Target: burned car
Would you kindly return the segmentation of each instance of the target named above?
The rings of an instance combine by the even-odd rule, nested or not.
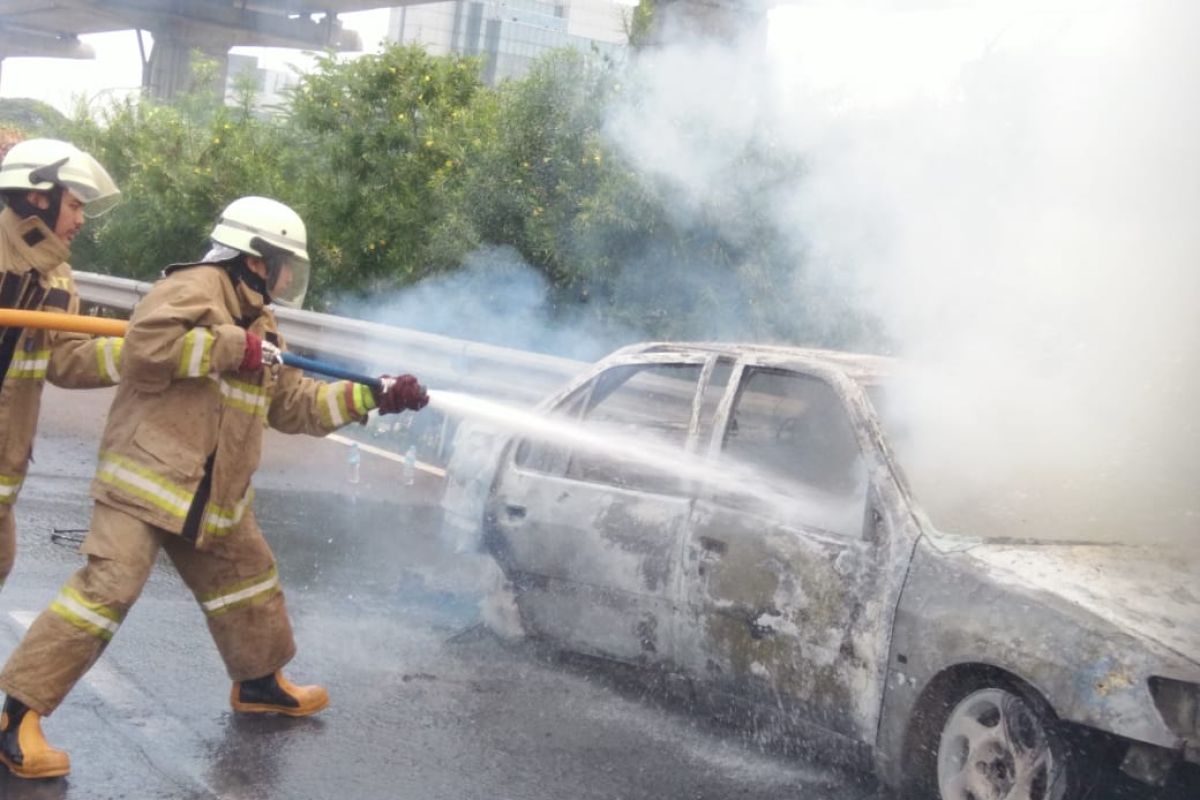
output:
[[[500,452],[485,504],[483,542],[507,575],[525,631],[562,649],[684,677],[703,696],[799,732],[815,730],[868,757],[885,783],[940,800],[1059,800],[1084,797],[1108,769],[1148,786],[1182,786],[1193,797],[1200,754],[1200,594],[1196,556],[1146,547],[1076,543],[973,538],[941,531],[912,490],[880,412],[894,363],[883,358],[795,348],[644,343],[615,352],[542,405],[546,418],[582,431],[574,436],[513,435]]]

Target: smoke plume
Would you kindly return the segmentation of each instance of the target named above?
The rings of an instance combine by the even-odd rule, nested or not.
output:
[[[795,344],[866,347],[901,357],[900,375],[885,391],[885,411],[912,484],[935,522],[951,531],[1019,537],[1198,541],[1200,460],[1195,412],[1199,407],[1200,202],[1200,53],[1191,39],[1200,26],[1200,7],[1183,0],[973,0],[908,2],[813,2],[775,7],[765,28],[753,22],[742,37],[688,38],[645,49],[632,62],[627,104],[614,108],[606,129],[610,143],[650,179],[668,187],[674,219],[711,225],[728,242],[767,236],[796,266],[752,292],[726,291],[731,276],[765,274],[751,269],[712,276],[715,302],[702,338],[779,339],[747,324],[756,292],[805,322],[790,326]],[[509,251],[484,253],[463,273],[411,291],[403,300],[424,330],[589,359],[632,336],[597,332],[544,312],[545,284]],[[683,273],[676,265],[626,264],[630,289]],[[801,165],[792,180],[747,166],[747,152]],[[445,325],[429,327],[430,310],[443,307]],[[692,282],[708,280],[685,264]],[[754,214],[738,213],[754,197]]]
[[[1195,4],[1164,1],[1080,3],[804,3],[772,11],[768,48],[752,35],[738,45],[664,46],[637,63],[646,94],[612,121],[611,132],[634,163],[677,187],[681,214],[724,191],[729,162],[754,145],[790,148],[806,166],[790,190],[773,189],[774,228],[801,258],[789,286],[798,314],[811,307],[809,291],[834,289],[861,314],[879,321],[892,351],[904,359],[904,378],[889,389],[889,414],[903,421],[906,434],[900,445],[919,495],[925,489],[934,522],[972,533],[1083,538],[1166,536],[1196,542],[1200,460],[1195,414],[1200,396],[1197,302],[1200,298],[1200,107],[1200,55],[1191,39],[1200,21]]]

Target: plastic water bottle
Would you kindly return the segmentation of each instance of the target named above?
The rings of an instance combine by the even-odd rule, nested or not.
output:
[[[405,453],[404,460],[404,466],[403,470],[405,485],[411,486],[415,484],[416,451],[415,446],[410,446]]]
[[[361,456],[358,443],[352,443],[350,449],[348,456],[349,474],[348,478],[349,482],[355,484],[359,483],[360,477],[360,468]]]

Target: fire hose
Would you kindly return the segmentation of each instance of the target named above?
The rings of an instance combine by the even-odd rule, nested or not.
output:
[[[124,336],[128,323],[123,320],[79,315],[67,313],[8,309],[0,309],[0,327],[31,328],[56,330],[103,336]],[[329,377],[347,380],[365,385],[377,392],[382,391],[383,387],[380,378],[359,373],[336,365],[287,352],[281,354],[283,364]]]

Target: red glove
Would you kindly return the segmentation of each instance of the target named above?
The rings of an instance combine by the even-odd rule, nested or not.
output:
[[[405,410],[419,410],[428,404],[429,398],[426,390],[414,376],[406,374],[394,378],[386,375],[380,377],[380,389],[373,392],[377,406],[381,414],[398,413]]]
[[[262,356],[263,346],[263,340],[256,334],[246,330],[245,335],[246,339],[243,359],[239,367],[239,371],[246,372],[256,372],[262,370],[263,366],[263,360]]]

